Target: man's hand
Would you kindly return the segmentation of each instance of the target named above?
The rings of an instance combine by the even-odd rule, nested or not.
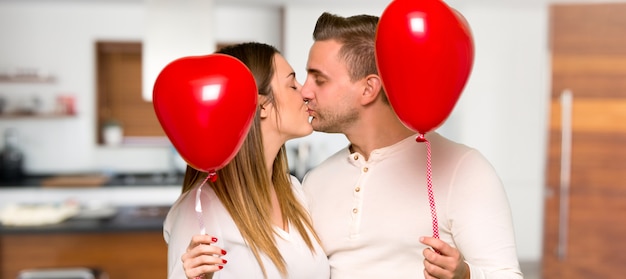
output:
[[[468,265],[464,262],[464,258],[460,253],[458,249],[454,248],[443,241],[439,239],[431,237],[421,237],[420,242],[432,248],[426,248],[423,252],[424,258],[424,277],[428,279],[434,278],[439,279],[470,279],[470,273]]]

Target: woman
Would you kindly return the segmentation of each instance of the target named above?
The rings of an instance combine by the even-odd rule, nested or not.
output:
[[[327,259],[312,226],[304,201],[301,185],[295,177],[289,175],[284,143],[288,140],[312,134],[312,128],[308,122],[308,112],[300,93],[301,85],[297,82],[293,69],[274,47],[259,43],[244,43],[224,48],[217,52],[237,57],[250,69],[257,83],[259,106],[248,134],[241,148],[231,162],[217,172],[218,179],[214,182],[205,179],[207,174],[188,167],[185,175],[182,194],[170,210],[164,224],[164,234],[168,247],[168,278],[329,278],[329,268]],[[202,216],[196,219],[196,192],[201,185]],[[202,223],[206,229],[206,234],[199,234]]]

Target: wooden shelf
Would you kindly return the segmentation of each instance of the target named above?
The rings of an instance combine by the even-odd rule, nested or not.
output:
[[[33,76],[12,76],[0,75],[0,82],[3,83],[51,83],[55,81],[55,78],[50,76],[49,77]]]
[[[54,113],[34,114],[7,113],[5,114],[0,114],[0,119],[6,119],[4,120],[13,119],[54,119],[67,118],[71,118],[77,116],[74,114],[66,114]]]

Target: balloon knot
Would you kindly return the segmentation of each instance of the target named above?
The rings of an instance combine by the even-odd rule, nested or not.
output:
[[[427,141],[424,134],[422,133],[421,133],[417,136],[416,141],[417,142],[423,142]]]
[[[217,179],[217,175],[215,171],[213,170],[214,171],[210,171],[208,175],[211,182],[215,182]]]

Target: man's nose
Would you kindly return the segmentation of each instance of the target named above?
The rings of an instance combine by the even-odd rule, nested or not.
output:
[[[311,88],[311,80],[308,78],[307,78],[304,83],[300,91],[303,99],[304,99],[304,101],[308,103],[309,100],[313,99],[314,96],[312,92],[313,92]]]

